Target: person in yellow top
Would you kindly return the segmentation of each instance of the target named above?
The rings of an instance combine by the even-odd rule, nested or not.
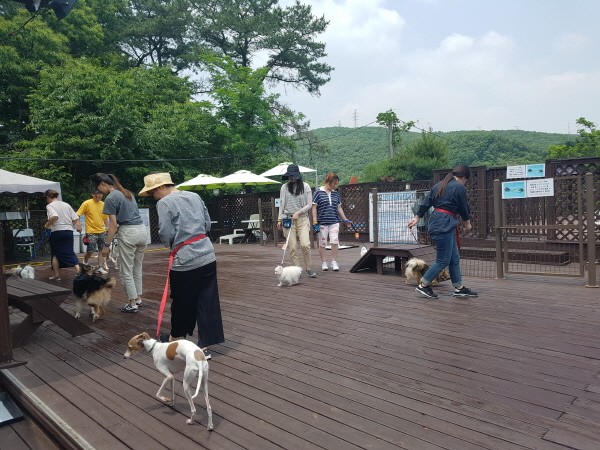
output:
[[[87,264],[89,259],[94,252],[98,252],[98,273],[104,274],[108,274],[108,267],[101,251],[105,245],[107,234],[108,220],[109,216],[102,213],[104,208],[103,195],[99,190],[92,191],[92,198],[83,202],[75,214],[85,217],[85,235],[87,242],[87,247],[83,262]]]

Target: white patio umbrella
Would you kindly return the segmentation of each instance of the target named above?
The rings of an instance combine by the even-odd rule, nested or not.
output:
[[[220,179],[221,187],[250,186],[272,184],[282,184],[272,180],[263,176],[255,174],[249,171],[245,170],[240,170],[235,172]]]
[[[179,190],[197,191],[213,189],[217,189],[222,186],[221,178],[215,177],[211,175],[204,174],[200,174],[195,177],[176,186]]]
[[[266,177],[270,177],[283,176],[287,171],[288,166],[293,163],[289,162],[283,162],[265,172],[259,175]],[[298,165],[300,173],[306,173],[315,172],[317,170]]]

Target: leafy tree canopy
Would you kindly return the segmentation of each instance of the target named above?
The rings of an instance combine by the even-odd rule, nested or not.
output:
[[[549,157],[557,159],[562,158],[587,157],[596,157],[600,156],[600,130],[596,130],[596,124],[582,117],[577,120],[578,130],[579,136],[574,140],[568,141],[564,144],[551,146],[549,150]]]

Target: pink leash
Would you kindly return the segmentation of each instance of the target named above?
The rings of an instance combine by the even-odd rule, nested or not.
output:
[[[182,246],[187,245],[207,237],[206,234],[200,234],[185,241],[176,246],[174,250],[170,252],[168,265],[167,276],[165,285],[158,314],[156,336],[158,337],[160,333],[160,330],[169,290],[169,277],[175,256]]]

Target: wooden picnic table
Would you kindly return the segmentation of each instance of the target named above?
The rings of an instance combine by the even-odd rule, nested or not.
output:
[[[46,320],[50,320],[73,336],[77,336],[94,332],[93,330],[60,307],[64,300],[70,295],[71,291],[64,287],[36,280],[13,277],[9,277],[6,281],[9,305],[22,311],[27,315],[22,321],[11,328],[12,346],[17,347],[23,346],[28,339]]]

